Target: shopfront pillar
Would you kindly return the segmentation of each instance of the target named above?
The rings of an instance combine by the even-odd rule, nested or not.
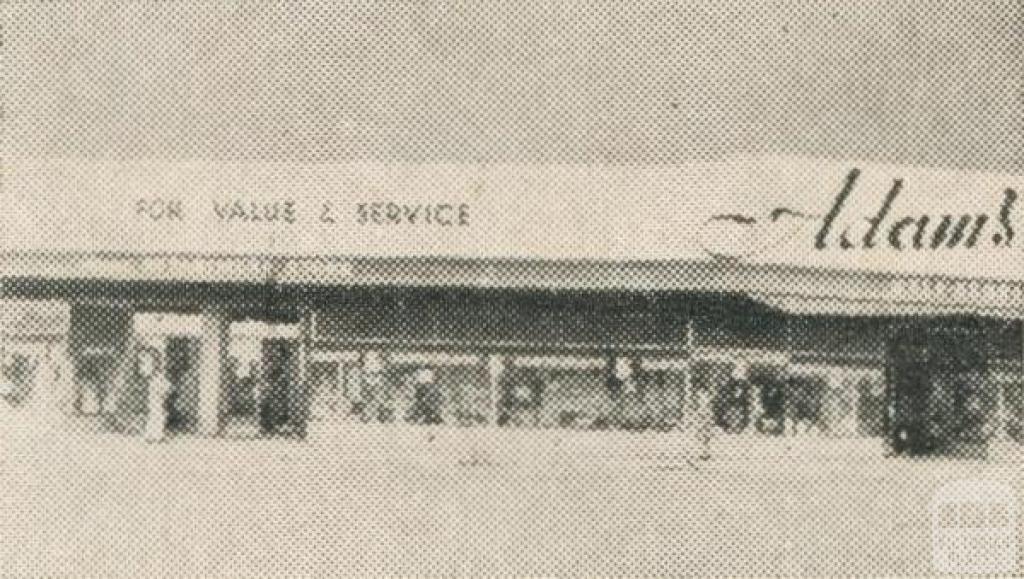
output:
[[[1012,422],[1024,418],[1024,416],[1013,417],[1013,405],[1011,401],[1011,388],[1021,388],[1020,383],[1016,380],[1009,381],[1000,380],[996,382],[996,427],[994,439],[998,443],[1013,445],[1015,440],[1011,434]],[[1017,322],[1021,329],[1021,341],[1020,345],[1021,361],[1020,371],[1024,371],[1024,322]]]
[[[294,392],[290,397],[293,425],[300,436],[305,437],[309,424],[313,392],[309,380],[309,374],[308,369],[313,327],[312,312],[307,310],[302,312],[299,327]]]
[[[228,354],[230,318],[226,312],[218,308],[209,308],[202,312],[202,324],[201,351],[199,365],[199,405],[198,412],[200,433],[206,435],[215,435],[219,433],[221,425],[221,410]]]
[[[61,422],[73,413],[73,401],[75,396],[74,367],[70,349],[66,340],[61,340],[51,344],[47,349],[48,369],[48,379],[50,383],[50,400],[48,416],[57,422]]]
[[[1008,440],[1007,425],[1007,419],[1005,389],[1003,384],[996,382],[995,401],[996,405],[995,410],[993,439],[997,442],[1003,442]]]
[[[498,423],[500,400],[500,384],[502,374],[505,372],[505,361],[501,355],[493,354],[487,357],[489,384],[489,400],[488,425],[495,427]]]

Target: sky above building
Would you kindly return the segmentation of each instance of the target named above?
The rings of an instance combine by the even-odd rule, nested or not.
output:
[[[381,161],[385,162],[677,164],[741,153],[781,153],[1015,172],[1024,171],[1024,4],[1019,0],[981,2],[925,1],[722,2],[664,0],[565,2],[195,2],[3,3],[3,150],[7,155],[122,160],[167,160],[319,162]]]

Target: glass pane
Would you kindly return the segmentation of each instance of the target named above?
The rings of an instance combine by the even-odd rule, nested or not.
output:
[[[31,396],[39,363],[35,358],[22,352],[5,352],[0,367],[0,396],[6,404],[13,406],[19,406],[26,402]]]
[[[1024,443],[1024,378],[1018,369],[1011,371],[1003,371],[995,373],[993,379],[997,389],[1002,398],[1001,420],[1004,429],[1002,434],[1019,443]]]
[[[682,368],[674,369],[650,370],[645,373],[647,378],[644,399],[650,419],[649,427],[661,430],[667,430],[681,423],[685,415],[686,391],[686,370]]]
[[[825,393],[829,390],[826,378],[820,376],[810,375],[791,377],[788,383],[787,402],[787,417],[792,434],[803,434],[823,431],[827,429],[824,413]]]
[[[521,358],[501,375],[498,386],[500,399],[498,420],[500,425],[535,427],[592,428],[609,428],[617,424],[603,360],[552,355]]]
[[[748,381],[734,377],[735,363],[723,361],[697,361],[693,367],[693,387],[695,391],[706,390],[711,394],[712,411],[714,423],[725,432],[736,433],[741,432],[747,427],[750,417],[750,386]],[[696,400],[697,396],[691,397]]]
[[[771,435],[779,435],[784,433],[786,412],[786,382],[783,368],[775,365],[758,364],[752,366],[749,371],[749,378],[753,392],[752,411],[757,417],[755,427],[758,432]]]
[[[878,372],[865,375],[857,379],[856,386],[859,397],[857,420],[857,433],[863,436],[879,437],[885,434],[885,415],[886,409],[885,392],[886,388],[884,372]]]
[[[322,420],[338,415],[338,403],[340,396],[339,364],[335,362],[312,361],[308,364],[307,375],[310,385],[310,420]]]
[[[1024,444],[1024,384],[1019,376],[1018,379],[1004,384],[1005,392],[1004,398],[1006,406],[1005,410],[1007,434],[1013,439],[1019,443]]]
[[[345,392],[342,397],[351,402],[352,412],[364,421],[381,422],[404,422],[414,424],[445,424],[466,426],[486,423],[490,412],[490,381],[488,372],[480,357],[458,352],[403,352],[389,356],[380,356],[380,362],[351,366],[345,373]]]

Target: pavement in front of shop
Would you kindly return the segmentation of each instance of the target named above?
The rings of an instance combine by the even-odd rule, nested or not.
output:
[[[151,576],[240,576],[349,574],[396,575],[741,574],[924,574],[932,572],[932,525],[928,510],[937,489],[947,482],[964,479],[993,481],[1024,490],[1024,469],[1018,460],[927,460],[887,459],[877,455],[756,451],[740,439],[718,440],[712,461],[696,461],[685,432],[644,435],[621,433],[562,434],[543,431],[492,432],[352,425],[316,434],[310,441],[176,438],[151,446],[136,438],[94,433],[77,436],[8,424],[0,429],[0,575]]]

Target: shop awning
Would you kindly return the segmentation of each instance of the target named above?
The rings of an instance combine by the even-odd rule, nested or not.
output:
[[[825,296],[810,296],[775,294],[756,294],[751,296],[757,301],[790,314],[806,316],[884,317],[933,316],[976,316],[1006,319],[1024,319],[1024,307],[1002,307],[980,304],[961,303],[911,302],[871,300],[848,300],[832,298]]]
[[[16,294],[17,282],[49,283],[53,282],[156,283],[171,287],[184,283],[266,285],[318,288],[370,287],[453,287],[522,290],[660,292],[686,292],[743,296],[790,313],[804,315],[895,316],[920,315],[977,315],[1024,319],[1024,283],[963,278],[873,275],[840,270],[765,266],[726,261],[646,261],[628,262],[523,260],[335,258],[310,258],[271,256],[66,254],[0,254],[0,273],[8,282],[0,290]]]

